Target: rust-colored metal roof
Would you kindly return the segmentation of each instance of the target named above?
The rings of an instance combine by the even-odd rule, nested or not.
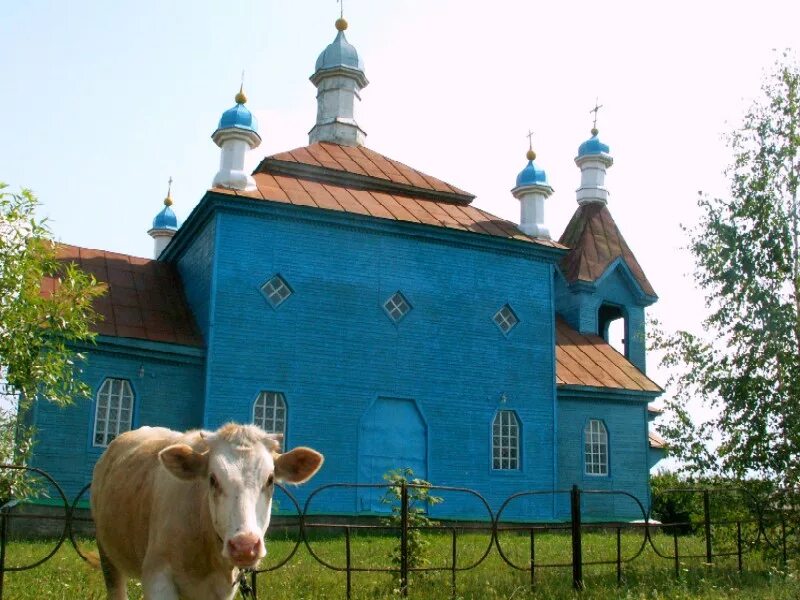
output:
[[[182,291],[182,283],[175,269],[170,265],[159,261],[110,252],[60,244],[56,253],[60,261],[76,263],[81,269],[92,274],[98,281],[107,284],[107,293],[94,301],[94,308],[102,317],[94,326],[96,333],[103,335],[193,346],[203,346],[203,340],[197,328]],[[58,282],[47,277],[42,284],[43,294],[52,291]]]
[[[259,172],[254,173],[257,190],[250,192],[213,187],[213,192],[253,199],[345,212],[380,218],[440,227],[529,242],[553,248],[564,248],[559,244],[547,238],[535,238],[520,231],[515,224],[472,206],[418,197],[326,183],[302,178]]]
[[[662,449],[666,447],[666,440],[657,433],[651,430],[648,433],[649,444],[650,448],[657,449]]]
[[[474,196],[458,188],[363,146],[347,146],[321,142],[273,155],[267,158],[281,161],[301,163],[389,181],[418,188],[461,195],[474,198]]]
[[[556,381],[559,386],[573,385],[630,390],[634,391],[663,392],[662,388],[655,383],[599,336],[578,333],[561,319],[556,319]]]
[[[591,203],[580,206],[571,219],[559,241],[571,249],[561,261],[561,271],[569,282],[580,281],[595,282],[615,259],[622,257],[646,295],[657,296],[637,260],[621,234],[606,205],[597,203]]]

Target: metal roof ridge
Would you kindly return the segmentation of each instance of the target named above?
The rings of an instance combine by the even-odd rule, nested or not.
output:
[[[423,198],[436,201],[465,206],[470,204],[475,197],[470,195],[427,189],[378,177],[360,174],[328,167],[267,157],[263,159],[254,172],[254,175],[260,173],[289,176],[314,181],[369,191],[377,191],[406,196]]]

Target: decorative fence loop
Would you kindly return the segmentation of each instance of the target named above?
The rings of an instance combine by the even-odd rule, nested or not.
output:
[[[709,566],[719,557],[736,557],[738,571],[744,570],[743,558],[761,543],[780,553],[784,563],[788,560],[789,538],[798,519],[787,520],[787,513],[795,511],[798,495],[792,489],[761,504],[751,492],[739,488],[664,490],[666,494],[698,494],[702,501],[702,521],[679,523],[655,523],[638,498],[626,491],[571,488],[560,490],[526,490],[513,494],[504,500],[495,514],[484,496],[469,488],[418,484],[401,482],[372,484],[338,483],[323,485],[311,491],[302,507],[294,495],[280,483],[279,513],[273,517],[273,526],[298,530],[291,549],[277,562],[248,573],[240,584],[250,598],[257,598],[257,578],[282,568],[296,556],[302,543],[311,558],[324,568],[345,573],[345,597],[351,598],[353,573],[382,573],[396,575],[400,593],[405,596],[412,585],[411,574],[421,572],[449,572],[452,598],[457,597],[457,573],[477,568],[486,561],[494,547],[504,563],[513,569],[530,573],[530,586],[535,587],[537,568],[571,568],[573,585],[577,590],[584,587],[584,567],[614,564],[618,583],[623,581],[623,566],[640,558],[649,543],[655,555],[673,563],[676,577],[680,577],[681,560],[700,559]],[[70,505],[61,487],[48,473],[36,468],[4,464],[0,469],[24,471],[42,479],[55,490],[55,515],[18,514],[21,508],[34,503],[12,497],[0,503],[0,596],[2,600],[5,573],[29,570],[40,566],[55,555],[68,537],[77,555],[87,560],[76,536],[78,522],[91,522],[91,518],[79,515],[91,486],[83,486]],[[373,490],[386,492],[391,488],[399,488],[396,498],[399,503],[395,522],[338,521],[330,517],[318,518],[313,511],[314,503],[322,493],[334,493]],[[22,518],[65,522],[54,544],[43,558],[24,565],[8,565],[9,523]],[[474,498],[479,509],[465,523],[437,522],[434,514],[430,523],[421,524],[414,521],[413,490],[423,488],[428,492],[463,495]],[[396,532],[399,551],[396,564],[365,564],[353,558],[354,539],[360,532]],[[443,561],[425,565],[415,564],[412,554],[413,532],[422,530],[447,535],[450,543],[449,553]],[[561,522],[540,522],[525,519],[525,509],[515,521],[503,520],[512,504],[546,497],[555,505],[570,506]],[[592,500],[603,497],[623,499],[631,504],[633,514],[642,518],[629,521],[592,521]],[[546,561],[537,555],[537,539],[546,532],[561,533],[565,544],[569,543],[570,561]],[[343,565],[322,556],[315,547],[314,529],[342,532],[344,549]],[[729,498],[732,493],[745,499],[749,512],[757,511],[757,518],[714,519],[713,503],[719,498]],[[487,542],[481,554],[459,564],[459,535],[485,533]],[[587,532],[615,535],[614,557],[586,558],[586,552],[596,537],[586,537]],[[681,550],[679,530],[681,526],[702,531],[704,544],[703,553]],[[527,537],[525,563],[511,553],[503,541],[504,534]],[[642,534],[637,546],[623,545],[623,533]],[[662,538],[671,542],[671,553],[656,542]]]

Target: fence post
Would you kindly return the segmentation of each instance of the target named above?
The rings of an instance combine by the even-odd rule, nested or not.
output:
[[[743,569],[742,556],[742,541],[741,522],[737,521],[737,544],[738,566],[738,570],[741,574]]]
[[[573,580],[573,588],[580,591],[584,588],[582,574],[581,510],[580,506],[581,494],[578,486],[574,484],[571,491],[571,506],[572,552]]]
[[[706,543],[706,562],[710,565],[713,559],[712,550],[711,533],[710,510],[710,495],[709,490],[705,489],[703,493],[704,517],[704,524]]]
[[[345,529],[345,540],[346,562],[346,598],[349,600],[351,597],[351,534],[350,528],[348,525]]]
[[[252,596],[254,600],[257,600],[257,572],[252,570],[251,575],[251,580]]]
[[[2,600],[3,596],[5,566],[7,534],[6,506],[0,507],[0,600]]]
[[[532,527],[529,532],[530,534],[530,585],[532,591],[535,587],[535,535],[534,530]]]
[[[408,490],[406,480],[401,480],[401,552],[400,575],[401,592],[403,596],[408,596],[408,591],[409,549],[408,545],[409,509],[409,505]]]
[[[679,549],[679,545],[677,529],[678,528],[674,528],[673,531],[674,558],[674,563],[676,579],[680,579],[680,570]]]
[[[622,571],[621,548],[621,527],[618,526],[616,530],[616,549],[617,553],[616,558],[617,584],[620,585],[622,581]]]
[[[452,598],[456,598],[457,594],[456,582],[457,562],[457,533],[456,528],[451,528],[452,540],[452,573],[451,578]]]

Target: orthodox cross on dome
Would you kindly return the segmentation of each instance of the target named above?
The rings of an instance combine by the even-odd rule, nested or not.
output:
[[[170,175],[168,182],[168,192],[166,198],[164,199],[164,203],[166,206],[170,206],[174,203],[173,202],[171,195],[171,186],[173,182],[173,179]]]
[[[535,153],[532,148],[532,137],[534,133],[530,128],[529,131],[527,135],[526,136],[529,140],[529,150],[527,154],[528,161],[529,160],[534,160],[536,156]]]
[[[337,0],[337,4],[338,2],[340,5],[340,18],[343,18],[343,1],[345,0]]]
[[[596,126],[598,113],[603,106],[598,104],[598,99],[596,96],[596,100],[594,108],[589,111],[590,113],[594,113],[593,125],[592,132],[593,135],[597,135],[598,130]]]

